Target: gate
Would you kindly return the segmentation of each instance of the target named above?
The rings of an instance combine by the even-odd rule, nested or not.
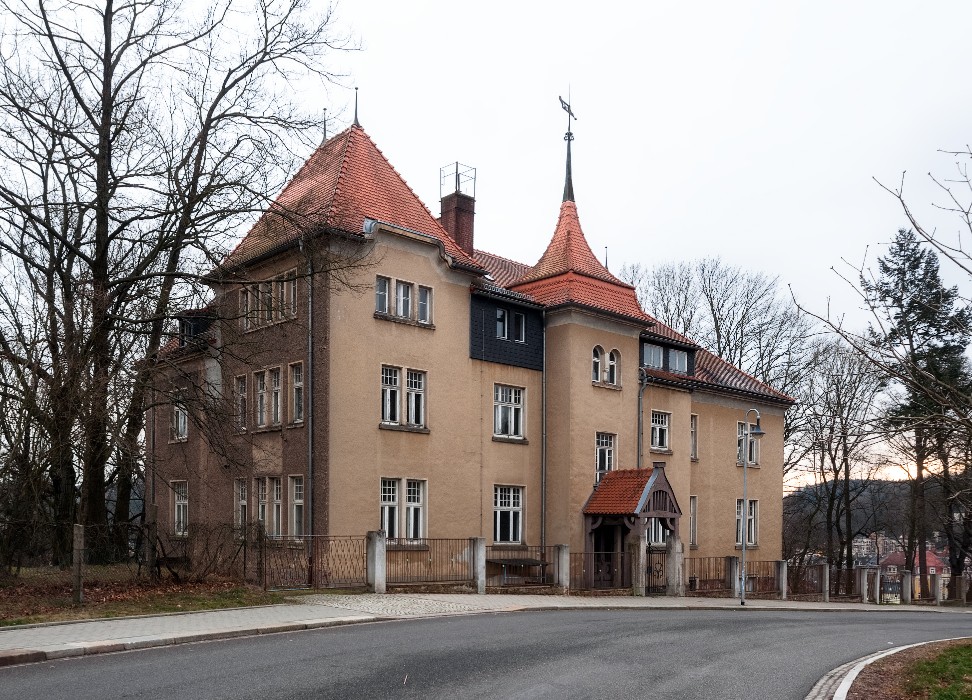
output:
[[[900,574],[886,574],[882,574],[881,582],[880,603],[885,604],[901,604],[902,582],[902,578]]]
[[[667,591],[667,549],[664,547],[655,547],[649,546],[647,550],[646,595],[666,595]]]

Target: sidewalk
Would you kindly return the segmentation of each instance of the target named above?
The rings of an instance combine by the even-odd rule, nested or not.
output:
[[[261,634],[294,631],[370,621],[527,610],[610,608],[701,609],[838,611],[898,611],[902,614],[972,614],[972,609],[911,606],[905,608],[848,603],[835,604],[770,600],[752,600],[742,609],[737,599],[682,597],[596,597],[552,595],[391,594],[331,595],[321,594],[295,597],[290,604],[128,618],[118,618],[0,628],[0,667],[60,658]]]

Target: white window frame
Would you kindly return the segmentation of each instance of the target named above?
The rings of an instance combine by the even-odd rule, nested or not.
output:
[[[647,536],[649,545],[666,545],[669,533],[663,526],[660,518],[654,517],[649,519]]]
[[[304,537],[304,476],[289,476],[289,489],[291,504],[291,512],[290,535],[294,537]]]
[[[404,532],[407,539],[411,540],[422,539],[425,535],[425,482],[417,479],[405,479],[405,525]]]
[[[496,335],[497,339],[508,340],[509,313],[506,308],[496,308]]]
[[[382,276],[377,276],[375,288],[375,309],[377,313],[384,314],[389,314],[389,299],[391,284],[390,278]]]
[[[605,379],[606,383],[613,385],[619,384],[619,352],[616,350],[611,350],[607,356],[607,364],[605,374]]]
[[[269,487],[271,506],[268,534],[275,538],[280,537],[282,532],[282,479],[278,477],[273,477],[269,479]]]
[[[518,312],[513,312],[513,341],[521,344],[526,342],[526,318],[525,314]]]
[[[595,346],[592,351],[592,368],[591,377],[593,382],[602,382],[603,349],[599,346]]]
[[[651,410],[651,427],[650,448],[658,450],[670,450],[671,417],[671,413],[666,412]]]
[[[740,420],[737,424],[737,465],[741,466],[744,464],[743,457],[743,443],[745,438],[744,434],[746,423]],[[751,437],[751,431],[755,426],[751,424],[749,426],[750,433],[749,444],[749,465],[754,466],[759,465],[759,441]]]
[[[240,313],[240,320],[241,326],[244,331],[250,330],[252,326],[251,307],[251,291],[249,286],[243,286],[240,290],[240,297],[239,301]]]
[[[248,513],[248,498],[247,483],[246,479],[234,479],[234,522],[236,527],[241,529],[245,527],[247,523]]]
[[[267,423],[267,382],[266,371],[262,370],[254,373],[254,388],[255,392],[254,411],[254,418],[256,427],[261,428],[265,427]]]
[[[381,371],[381,422],[388,424],[399,424],[401,416],[400,412],[401,392],[401,368],[382,365]]]
[[[188,535],[188,505],[189,501],[187,480],[177,480],[170,482],[173,495],[173,535],[180,537],[184,537]]]
[[[696,461],[699,457],[699,453],[698,448],[699,444],[698,440],[699,436],[699,429],[698,420],[699,416],[696,414],[690,414],[690,458]]]
[[[758,500],[753,499],[749,499],[748,504],[746,521],[747,547],[758,546]],[[742,525],[743,499],[736,499],[736,546],[742,546]]]
[[[406,369],[406,424],[415,427],[425,427],[426,395],[426,373],[418,370]]]
[[[289,298],[290,314],[291,318],[296,318],[298,311],[298,279],[296,269],[290,273],[287,279],[288,294]]]
[[[668,351],[669,357],[669,371],[681,374],[687,374],[688,370],[688,355],[687,351],[673,348]]]
[[[643,365],[650,368],[659,369],[663,369],[664,355],[662,346],[649,343],[643,344]]]
[[[517,486],[494,485],[494,519],[493,540],[494,544],[523,544],[523,487]]]
[[[247,412],[248,408],[247,401],[248,397],[247,392],[247,379],[246,375],[240,375],[235,378],[235,385],[236,419],[237,429],[241,432],[245,432],[247,424]]]
[[[303,364],[302,362],[290,364],[290,399],[291,422],[296,424],[303,422],[304,416],[304,387]]]
[[[269,407],[270,413],[270,425],[277,426],[281,424],[282,417],[281,390],[281,367],[276,367],[268,370],[269,377],[270,399],[270,403]]]
[[[188,409],[185,403],[184,397],[181,393],[173,399],[171,406],[170,431],[170,439],[174,442],[185,442],[188,438]]]
[[[273,281],[267,281],[259,283],[260,295],[260,323],[269,325],[274,322],[275,312]]]
[[[255,479],[257,502],[257,522],[265,527],[267,522],[268,498],[267,479],[262,477]]]
[[[394,540],[398,538],[399,514],[399,493],[400,479],[382,478],[380,482],[380,529],[384,531],[388,540]]]
[[[412,316],[412,298],[414,294],[413,283],[397,280],[396,283],[396,315],[402,318],[410,319]]]
[[[689,495],[689,542],[690,546],[698,546],[698,495]]]
[[[433,295],[432,288],[420,285],[418,288],[418,298],[417,321],[424,324],[431,324],[433,319]]]
[[[597,484],[606,473],[613,470],[615,461],[614,459],[617,446],[617,435],[605,432],[597,432],[595,438],[596,453],[595,458],[596,482]]]
[[[494,384],[494,436],[503,437],[524,438],[524,388],[499,384]]]

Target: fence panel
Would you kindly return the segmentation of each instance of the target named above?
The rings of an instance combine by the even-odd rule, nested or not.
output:
[[[882,572],[881,579],[880,603],[885,604],[901,604],[902,584],[902,576],[898,573],[892,573]]]
[[[837,569],[832,565],[830,571],[830,596],[831,600],[843,597],[855,597],[860,595],[857,589],[857,577],[853,569]]]
[[[263,552],[265,587],[271,589],[316,588],[348,588],[363,587],[367,585],[367,569],[366,538],[362,536],[306,536],[298,538],[265,538]]]
[[[469,539],[432,539],[389,540],[386,549],[386,580],[388,584],[441,583],[458,582],[468,582],[473,580],[472,546]]]
[[[559,559],[556,546],[545,547],[535,546],[526,547],[520,546],[512,547],[501,545],[491,545],[486,547],[486,586],[502,587],[523,586],[554,586],[559,579]]]
[[[755,561],[747,560],[746,565],[746,589],[747,593],[761,594],[779,593],[779,584],[777,574],[777,562],[772,560],[764,561]]]
[[[805,566],[788,568],[788,597],[822,597],[823,592],[822,569],[820,565],[807,565]]]
[[[627,552],[570,552],[570,589],[575,590],[615,590],[631,587],[630,572]]]
[[[731,590],[730,584],[727,578],[726,557],[699,557],[695,558],[686,558],[686,568],[689,593],[700,593],[727,592]]]

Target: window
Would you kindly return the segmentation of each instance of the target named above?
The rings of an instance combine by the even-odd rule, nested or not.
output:
[[[746,423],[742,422],[737,422],[737,462],[743,465],[743,444],[745,439]],[[750,437],[748,455],[748,464],[759,464],[759,441]],[[750,424],[750,430],[754,427]]]
[[[400,369],[389,367],[382,367],[381,382],[381,420],[385,423],[399,423],[399,417]]]
[[[598,345],[592,350],[592,382],[601,382],[602,361],[603,351]]]
[[[261,303],[262,321],[268,324],[273,322],[274,318],[274,310],[273,287],[272,282],[264,282],[259,285],[260,289]]]
[[[237,428],[241,431],[246,431],[247,409],[247,382],[245,376],[238,376],[235,381],[236,395],[235,394],[236,404],[236,420]]]
[[[496,337],[499,339],[508,339],[508,313],[506,309],[500,309],[502,308],[496,310]]]
[[[244,286],[244,287],[240,289],[240,319],[241,325],[244,330],[249,330],[251,326],[251,296],[250,289]]]
[[[388,539],[396,539],[398,535],[398,481],[393,479],[381,479],[380,508],[380,529],[384,531]]]
[[[419,287],[418,310],[418,322],[428,324],[432,323],[432,288],[421,286]]]
[[[661,519],[657,518],[649,518],[648,537],[648,541],[650,545],[666,545],[668,538],[668,531],[663,525]]]
[[[289,291],[290,310],[291,316],[296,317],[297,313],[297,306],[298,302],[297,297],[297,286],[298,288],[296,271],[295,270],[287,280],[287,287]]]
[[[290,479],[290,492],[292,512],[291,513],[291,535],[297,537],[303,536],[304,532],[304,478],[301,476],[292,476]]]
[[[753,546],[757,545],[758,539],[758,500],[748,500],[748,513],[746,519],[746,542],[747,546]],[[742,499],[736,499],[736,546],[742,546],[742,516],[744,508]]]
[[[600,481],[604,474],[613,469],[614,463],[614,455],[616,435],[607,433],[598,432],[596,435],[596,483]]]
[[[698,415],[692,414],[690,417],[690,455],[691,459],[698,459]]]
[[[399,281],[396,285],[396,314],[401,317],[406,318],[411,318],[412,292],[412,285],[408,283]]]
[[[618,384],[618,364],[619,354],[617,350],[612,350],[608,355],[606,375],[606,382],[613,385]]]
[[[303,403],[303,373],[302,363],[296,363],[290,366],[290,382],[291,404],[291,419],[293,423],[299,423],[303,421],[304,410]]]
[[[240,528],[245,527],[248,518],[247,507],[248,503],[247,498],[247,489],[246,480],[242,479],[237,479],[234,483],[234,511],[235,509],[234,519],[235,525]]]
[[[645,344],[643,347],[643,352],[644,356],[643,361],[644,365],[651,368],[660,369],[663,367],[663,352],[661,347],[653,344]]]
[[[494,486],[494,530],[493,537],[494,543],[522,543],[522,488],[510,486]]]
[[[274,368],[269,371],[270,381],[270,421],[272,425],[279,425],[281,421],[281,384],[280,386],[281,373],[280,368]]]
[[[258,509],[257,521],[265,527],[267,520],[267,482],[265,478],[260,478],[256,480]]]
[[[405,537],[411,539],[418,539],[424,537],[424,525],[423,488],[424,484],[421,480],[406,480],[406,510],[405,512],[406,520]]]
[[[697,522],[697,517],[698,497],[695,495],[690,495],[689,500],[689,545],[696,546],[698,545]]]
[[[256,427],[262,427],[266,425],[266,375],[265,371],[255,372],[255,397],[254,416]]]
[[[523,438],[523,388],[513,387],[496,384],[494,388],[494,435]]]
[[[188,533],[188,481],[172,481],[171,485],[173,493],[173,533],[177,536],[186,536]]]
[[[288,317],[290,312],[290,305],[287,296],[287,291],[286,280],[282,277],[275,280],[276,295],[274,305],[279,319],[284,319]]]
[[[514,311],[513,318],[513,338],[514,342],[522,343],[526,343],[526,324],[525,315]]]
[[[656,449],[665,450],[669,449],[669,440],[670,414],[656,411],[651,411],[651,448]]]
[[[687,352],[682,350],[670,349],[669,352],[669,370],[672,372],[685,374],[688,370],[688,356]]]
[[[269,483],[271,503],[271,510],[268,534],[275,538],[281,536],[282,512],[282,482],[280,478],[270,478]]]
[[[171,422],[171,439],[174,441],[185,441],[188,436],[188,411],[183,398],[177,397],[172,405]]]
[[[420,371],[408,370],[406,377],[406,398],[407,414],[406,419],[408,425],[420,427],[424,427],[425,423],[424,419],[425,405],[425,373]]]
[[[387,314],[389,308],[388,304],[389,298],[390,281],[387,277],[377,276],[376,283],[375,304],[377,313]]]
[[[897,566],[893,565],[888,565],[886,568],[887,573],[888,573],[892,574],[897,573]]]

